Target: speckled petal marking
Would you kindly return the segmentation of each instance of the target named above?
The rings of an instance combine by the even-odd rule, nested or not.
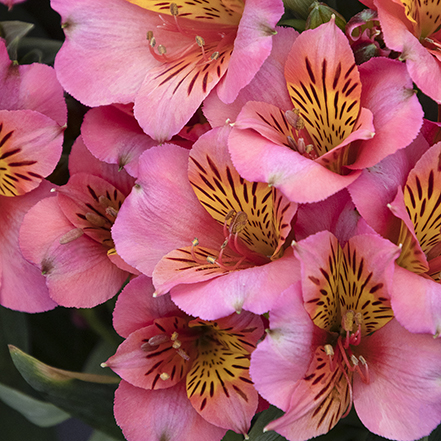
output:
[[[365,259],[358,250],[349,243],[347,243],[343,251],[343,256],[340,274],[341,284],[339,295],[342,315],[351,310],[362,315],[361,324],[361,335],[363,336],[379,329],[393,318],[393,313],[390,305],[390,301],[383,282],[379,281],[377,275],[367,267]]]
[[[232,166],[216,164],[207,153],[204,161],[198,161],[190,155],[189,170],[189,176],[190,182],[200,202],[213,218],[223,225],[227,216],[230,211],[246,213],[248,221],[244,228],[239,232],[239,236],[247,245],[249,249],[263,255],[270,257],[275,255],[283,244],[290,230],[290,221],[293,214],[293,205],[277,189],[269,187],[267,183],[250,182],[243,179]]]
[[[438,0],[401,0],[401,1],[405,7],[405,12],[408,19],[416,25],[416,30],[417,34],[421,39],[429,36],[437,31],[441,24],[441,2]]]
[[[351,64],[325,58],[313,61],[306,54],[298,60],[301,73],[297,78],[287,77],[288,90],[295,108],[300,109],[300,115],[304,120],[306,128],[314,143],[317,152],[319,156],[324,154],[341,143],[353,130],[359,114],[360,106],[361,83],[356,65],[352,60]]]
[[[199,412],[203,412],[205,408],[215,403],[217,394],[221,394],[228,399],[238,399],[247,404],[252,394],[255,394],[254,387],[249,375],[250,353],[254,350],[257,339],[261,336],[262,328],[256,324],[254,320],[242,329],[228,325],[228,320],[222,319],[215,322],[196,320],[189,325],[205,329],[204,335],[198,341],[198,352],[192,367],[187,377],[187,394],[193,405]]]
[[[0,195],[10,197],[18,196],[28,192],[27,188],[31,182],[35,181],[39,182],[44,177],[39,174],[34,172],[33,168],[38,162],[35,157],[24,158],[22,152],[22,147],[13,144],[14,129],[9,129],[5,127],[3,123],[0,123]]]
[[[172,15],[173,8],[178,10],[178,16],[193,20],[199,21],[205,23],[210,23],[226,25],[237,25],[240,20],[245,3],[241,0],[191,0],[187,1],[179,0],[174,1],[148,0],[126,0],[131,3],[135,4],[145,9],[167,15]]]

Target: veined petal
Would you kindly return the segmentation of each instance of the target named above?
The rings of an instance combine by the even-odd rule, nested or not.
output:
[[[358,320],[361,326],[361,334],[366,335],[380,328],[394,316],[391,309],[389,291],[392,283],[393,267],[393,262],[399,254],[400,248],[376,235],[361,235],[351,238],[342,250],[335,237],[330,232],[321,232],[296,244],[294,248],[302,263],[302,280],[305,303],[305,307],[316,325],[325,330],[334,331],[340,329],[341,319],[348,311],[362,315]]]
[[[342,370],[336,367],[331,372],[327,355],[321,345],[316,351],[308,371],[303,379],[297,382],[292,398],[291,404],[284,416],[268,424],[265,430],[274,430],[290,439],[308,439],[327,432],[332,429],[345,412],[350,403],[351,398],[348,381],[352,382],[352,372],[347,372],[347,379]]]
[[[290,224],[297,208],[296,204],[292,203],[280,192],[270,187],[265,183],[245,181],[238,173],[232,163],[226,147],[230,129],[226,127],[220,130],[214,130],[200,138],[190,153],[189,168],[189,180],[200,202],[211,215],[219,224],[224,225],[230,215],[242,212],[246,214],[246,224],[238,231],[238,235],[251,251],[271,258],[275,257],[283,245],[290,231]]]
[[[247,433],[251,419],[256,411],[258,400],[258,395],[249,376],[250,355],[263,333],[263,326],[260,317],[244,311],[241,315],[234,314],[225,318],[220,319],[215,322],[205,322],[198,319],[190,322],[189,326],[206,329],[204,336],[198,340],[198,352],[192,367],[187,377],[187,394],[193,406],[207,421],[220,427],[229,428],[240,433]]]
[[[147,440],[164,441],[178,440],[183,441],[193,441],[198,438],[214,441],[220,441],[227,430],[211,425],[195,411],[188,400],[183,382],[172,388],[156,390],[147,390],[135,387],[122,380],[115,394],[115,403],[114,412],[117,423],[121,427],[126,438],[132,441],[143,441]]]
[[[435,339],[430,335],[414,334],[407,331],[398,324],[395,319],[360,343],[360,349],[363,353],[369,366],[370,374],[370,384],[364,384],[358,376],[354,374],[354,406],[363,424],[371,431],[384,437],[408,441],[418,439],[429,434],[439,424],[441,417],[441,384],[440,380],[441,364],[441,339]]]
[[[30,110],[20,110],[14,111],[0,110],[0,195],[10,197],[22,195],[36,188],[44,177],[48,176],[54,169],[60,157],[62,148],[63,130],[55,121],[44,115]]]
[[[148,389],[162,389],[174,386],[184,378],[192,366],[192,361],[195,355],[195,346],[196,332],[193,336],[188,328],[189,317],[168,317],[155,319],[152,325],[145,327],[133,332],[129,336],[118,348],[116,353],[106,361],[105,365],[109,367],[125,380],[137,387]],[[149,343],[158,336],[166,340],[158,344]],[[173,340],[173,332],[177,337]]]
[[[113,316],[113,325],[115,329],[121,336],[125,338],[138,329],[151,325],[157,317],[184,316],[184,313],[177,308],[167,295],[156,298],[153,298],[154,289],[151,278],[141,275],[129,282],[118,297]]]
[[[400,266],[409,270],[417,274],[421,274],[425,273],[430,269],[425,255],[420,245],[415,233],[413,223],[409,216],[409,212],[404,202],[404,196],[400,186],[399,187],[395,198],[389,206],[390,210],[397,218],[401,220],[397,243],[402,247],[402,251],[397,261]],[[417,220],[414,216],[414,221]]]
[[[322,155],[341,143],[352,131],[360,111],[361,82],[352,52],[345,36],[332,21],[318,28],[302,33],[295,42],[288,57],[285,67],[285,74],[288,88],[294,107],[300,109],[300,116],[304,119],[306,128],[313,140],[318,156]]]
[[[60,207],[64,214],[72,223],[76,227],[81,229],[90,237],[108,248],[113,248],[113,241],[110,234],[110,230],[115,219],[115,215],[120,209],[125,197],[120,191],[107,181],[96,176],[90,175],[83,173],[75,173],[65,186],[59,188],[58,201]]]

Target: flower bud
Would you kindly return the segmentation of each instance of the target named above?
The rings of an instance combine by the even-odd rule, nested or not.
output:
[[[344,33],[346,24],[344,17],[324,3],[318,2],[314,2],[310,7],[308,17],[306,21],[306,29],[312,29],[316,28],[322,24],[330,21],[333,15],[335,18],[335,23]]]
[[[290,11],[294,14],[296,18],[300,18],[305,20],[308,16],[310,7],[316,1],[312,0],[283,0],[284,5],[286,9]]]

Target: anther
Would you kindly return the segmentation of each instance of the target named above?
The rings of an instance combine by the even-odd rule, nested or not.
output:
[[[205,45],[205,43],[204,39],[200,36],[196,35],[195,38],[195,40],[198,46],[201,47]]]
[[[102,207],[106,208],[112,205],[112,203],[110,199],[103,195],[102,195],[100,196],[99,196],[98,200],[101,206],[104,206]]]
[[[186,352],[179,348],[177,351],[177,352],[183,359],[187,361],[191,359],[190,358]]]
[[[354,366],[358,366],[359,362],[359,361],[355,355],[351,355],[351,360]]]
[[[216,262],[216,258],[215,258],[211,256],[207,256],[206,258],[207,262],[211,264],[215,264]]]
[[[77,239],[83,235],[84,234],[83,230],[79,228],[75,228],[66,233],[59,239],[59,243],[63,245],[71,242]]]
[[[210,60],[216,60],[218,59],[220,54],[218,53],[220,52],[216,51],[212,53],[210,58],[212,59]]]
[[[156,346],[164,343],[168,341],[169,341],[169,337],[165,334],[159,334],[152,337],[148,340],[148,344],[154,346]]]
[[[160,376],[161,380],[166,381],[164,380],[168,380],[170,378],[169,374],[168,374],[165,372],[161,373]]]
[[[172,333],[171,338],[172,341],[176,341],[179,335],[176,331]]]
[[[106,214],[112,217],[117,217],[118,213],[118,212],[115,208],[111,207],[107,207],[105,211],[106,211]]]
[[[152,31],[148,31],[146,36],[148,41],[151,42],[151,41],[153,37],[153,33]]]
[[[300,110],[298,109],[293,109],[292,111],[290,110],[285,112],[285,117],[287,121],[291,126],[297,130],[302,130],[304,127],[304,120],[299,116]]]
[[[85,214],[85,216],[88,222],[89,222],[93,225],[99,227],[103,227],[106,223],[107,219],[106,219],[103,217],[91,212],[89,212]]]
[[[180,341],[178,340],[177,340],[173,342],[172,347],[175,349],[179,349],[181,346],[182,345]]]
[[[156,44],[156,40],[154,36],[152,36],[149,41],[150,42],[150,46],[153,48],[154,48]]]
[[[173,16],[178,16],[179,12],[179,9],[177,4],[175,3],[170,3],[170,14]]]
[[[161,55],[165,55],[167,51],[166,50],[165,46],[164,46],[160,44],[157,49],[159,54]]]

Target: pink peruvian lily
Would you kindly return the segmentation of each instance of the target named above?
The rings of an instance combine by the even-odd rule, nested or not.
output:
[[[285,78],[280,87],[281,98],[269,103],[258,101],[248,101],[236,119],[229,141],[229,147],[233,163],[244,179],[267,182],[282,190],[290,200],[298,202],[313,202],[320,201],[346,187],[356,180],[363,168],[372,166],[388,155],[409,144],[416,136],[422,124],[422,109],[412,88],[412,83],[404,66],[396,61],[384,59],[372,59],[358,69],[346,37],[332,21],[318,28],[302,33],[295,41],[288,55],[285,66]],[[396,130],[400,130],[401,137],[396,137]],[[289,94],[288,105],[284,96]]]
[[[248,312],[233,315],[213,321],[206,321],[186,315],[173,304],[168,295],[160,298],[153,298],[153,286],[149,277],[141,276],[129,283],[118,298],[114,313],[114,326],[118,333],[126,339],[119,347],[115,355],[102,365],[112,368],[123,380],[115,399],[115,416],[128,440],[163,439],[178,439],[182,440],[201,439],[220,440],[228,428],[246,434],[258,404],[258,397],[248,373],[250,355],[263,333],[263,325],[260,317]],[[175,432],[180,431],[180,436],[164,438],[169,430]],[[140,418],[134,418],[131,412],[138,405],[143,411],[136,411]],[[167,410],[176,409],[171,413]]]
[[[49,195],[49,184],[44,180],[54,169],[61,155],[64,129],[67,113],[62,89],[56,78],[54,70],[48,66],[37,64],[20,66],[10,61],[3,39],[0,43],[0,224],[0,303],[5,307],[27,312],[42,312],[57,306],[49,297],[44,279],[36,268],[24,259],[20,251],[18,241],[20,225],[26,212],[36,203]],[[43,89],[40,84],[46,84]]]
[[[55,197],[46,198],[34,206],[25,217],[20,232],[20,245],[24,256],[38,267],[45,277],[51,298],[60,305],[68,307],[92,307],[107,300],[116,294],[126,279],[137,271],[124,262],[116,253],[110,233],[110,229],[127,194],[129,193],[134,180],[123,171],[118,172],[116,166],[101,163],[89,153],[79,137],[70,154],[70,167],[71,177],[66,185],[55,188]]]
[[[353,236],[343,248],[330,232],[322,232],[294,244],[295,254],[301,261],[302,280],[284,292],[270,313],[270,329],[266,338],[252,354],[250,372],[257,389],[262,396],[285,411],[285,415],[267,425],[266,430],[275,430],[291,441],[302,441],[327,432],[354,407],[363,424],[372,432],[387,438],[404,441],[417,439],[430,433],[439,423],[441,416],[441,342],[428,335],[411,334],[396,322],[390,303],[390,290],[393,282],[394,262],[400,252],[400,248],[376,235]]]
[[[441,49],[440,4],[435,0],[426,1],[414,0],[360,0],[367,6],[378,11],[378,16],[386,45],[391,49],[400,53],[400,59],[405,61],[411,78],[421,90],[425,94],[441,105]]]
[[[142,129],[150,136],[160,142],[167,140],[180,131],[195,112],[205,98],[216,85],[220,97],[227,102],[233,101],[240,89],[249,83],[271,51],[271,39],[276,24],[283,13],[283,4],[280,0],[211,0],[204,3],[177,1],[158,2],[151,0],[95,0],[92,5],[89,0],[52,0],[51,5],[61,15],[66,41],[57,56],[55,65],[60,81],[68,92],[85,104],[91,106],[134,102],[134,113]]]
[[[392,304],[397,318],[404,327],[412,332],[430,333],[436,336],[441,334],[441,290],[439,280],[441,269],[438,262],[440,253],[439,249],[440,233],[439,217],[441,213],[439,205],[441,199],[440,190],[441,180],[439,168],[439,155],[441,151],[441,142],[430,147],[421,135],[409,147],[387,158],[374,167],[367,170],[349,189],[357,209],[369,225],[382,235],[403,248],[401,255],[397,260],[392,295]]]
[[[133,190],[121,209],[112,231],[118,253],[129,263],[146,275],[152,276],[157,296],[170,292],[173,301],[187,313],[209,320],[213,320],[243,309],[259,314],[266,312],[278,295],[297,278],[297,264],[286,244],[291,228],[291,222],[296,211],[296,204],[290,202],[277,190],[263,183],[246,181],[238,175],[231,162],[226,143],[231,128],[226,127],[205,133],[194,145],[191,152],[173,145],[164,145],[150,149],[141,156],[139,164],[139,177]],[[213,292],[217,294],[213,303]]]

